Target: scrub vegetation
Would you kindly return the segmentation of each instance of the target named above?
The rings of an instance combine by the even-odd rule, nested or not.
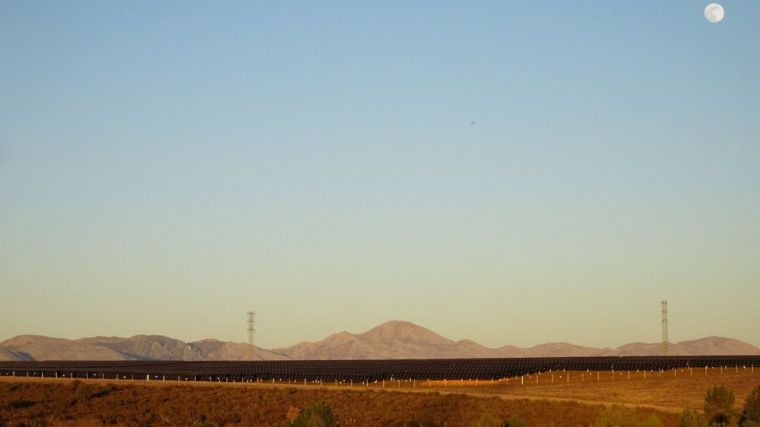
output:
[[[614,404],[592,404],[588,401],[572,401],[565,398],[527,396],[523,399],[513,395],[500,396],[466,390],[460,392],[341,389],[333,387],[299,387],[252,385],[227,385],[203,383],[113,383],[106,381],[32,380],[0,379],[0,426],[91,426],[114,425],[141,426],[152,425],[322,427],[354,426],[433,427],[453,426],[476,427],[576,426],[603,427],[734,427],[760,427],[760,386],[738,396],[730,386],[714,385],[703,391],[700,405],[685,408],[637,406],[636,400]],[[606,392],[612,392],[612,382],[606,384]],[[679,393],[679,387],[668,387],[672,393]],[[702,382],[694,382],[694,387],[701,387]],[[567,385],[556,387],[559,392]]]

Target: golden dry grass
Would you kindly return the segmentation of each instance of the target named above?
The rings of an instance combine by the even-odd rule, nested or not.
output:
[[[431,388],[446,390],[456,389],[511,396],[568,399],[577,401],[619,403],[665,408],[669,407],[679,411],[686,406],[701,409],[706,391],[716,385],[723,385],[735,391],[738,404],[741,405],[752,389],[760,385],[760,369],[742,368],[721,369],[711,368],[706,373],[704,369],[680,369],[676,371],[654,372],[614,372],[579,372],[558,372],[527,376],[523,379],[517,378],[495,381],[493,385],[488,381],[464,381],[464,388],[461,381],[447,381],[447,386],[443,387],[441,382],[433,383]]]
[[[686,406],[701,409],[706,390],[716,385],[723,385],[735,390],[739,406],[752,389],[760,385],[760,370],[730,368],[722,372],[718,369],[657,372],[558,372],[492,381],[451,380],[444,382],[390,381],[367,384],[329,382],[318,385],[298,383],[234,383],[89,380],[87,384],[109,391],[100,398],[99,406],[80,402],[71,407],[71,380],[0,377],[0,385],[24,384],[10,393],[0,393],[0,420],[6,423],[31,422],[43,418],[54,425],[112,422],[122,425],[138,425],[146,420],[155,425],[166,425],[165,419],[187,423],[203,418],[213,425],[278,425],[291,411],[323,399],[332,406],[344,425],[401,425],[406,421],[423,420],[453,426],[466,426],[486,412],[502,418],[516,414],[528,420],[530,425],[583,426],[591,423],[604,405],[621,404],[635,408],[642,417],[654,413],[667,426],[676,426],[679,412]],[[225,402],[226,410],[219,410],[218,403]]]
[[[396,392],[389,390],[309,386],[303,387],[242,384],[146,382],[123,381],[110,384],[102,380],[84,381],[78,384],[69,380],[12,378],[0,378],[0,425],[42,425],[65,426],[124,425],[131,426],[154,425],[192,425],[204,422],[216,426],[277,426],[294,413],[318,401],[325,401],[332,407],[342,426],[401,426],[409,422],[421,422],[425,426],[469,426],[486,412],[504,420],[511,416],[520,416],[532,426],[588,426],[598,415],[603,407],[573,402],[555,402],[547,400],[503,399],[497,396],[472,396],[458,393],[418,392]],[[668,426],[676,425],[677,415],[646,409],[637,411],[642,419],[654,413]],[[92,389],[81,394],[76,390],[83,383]]]

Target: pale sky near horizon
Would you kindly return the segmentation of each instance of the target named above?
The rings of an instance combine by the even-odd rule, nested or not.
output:
[[[760,345],[760,1],[725,0],[726,20],[710,25],[702,14],[708,1],[565,2],[457,1],[370,2],[0,1],[0,340],[24,333],[57,336],[160,334],[191,341],[207,337],[244,341],[246,311],[257,311],[257,345],[279,347],[345,330],[361,332],[390,319],[409,320],[453,339],[469,338],[485,345],[529,345],[558,341],[597,346],[660,340],[660,300],[670,300],[672,341],[720,334]]]

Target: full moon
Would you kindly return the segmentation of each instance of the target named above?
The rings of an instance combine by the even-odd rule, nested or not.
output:
[[[722,21],[725,16],[725,12],[723,8],[720,4],[716,3],[711,3],[705,8],[704,13],[706,19],[711,23],[718,23]]]

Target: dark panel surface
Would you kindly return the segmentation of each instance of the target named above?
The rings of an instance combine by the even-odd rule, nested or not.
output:
[[[542,372],[565,370],[584,371],[589,370],[616,371],[656,370],[689,367],[697,368],[710,367],[760,367],[760,356],[691,356],[685,357],[672,356],[668,357],[580,357],[536,358],[375,360],[271,361],[242,362],[238,361],[207,361],[195,362],[173,361],[53,361],[31,362],[0,362],[0,375],[90,378],[125,378],[144,379],[149,375],[156,378],[191,380],[230,380],[239,381],[262,380],[322,380],[326,381],[343,380],[357,381],[391,379],[495,379]]]

